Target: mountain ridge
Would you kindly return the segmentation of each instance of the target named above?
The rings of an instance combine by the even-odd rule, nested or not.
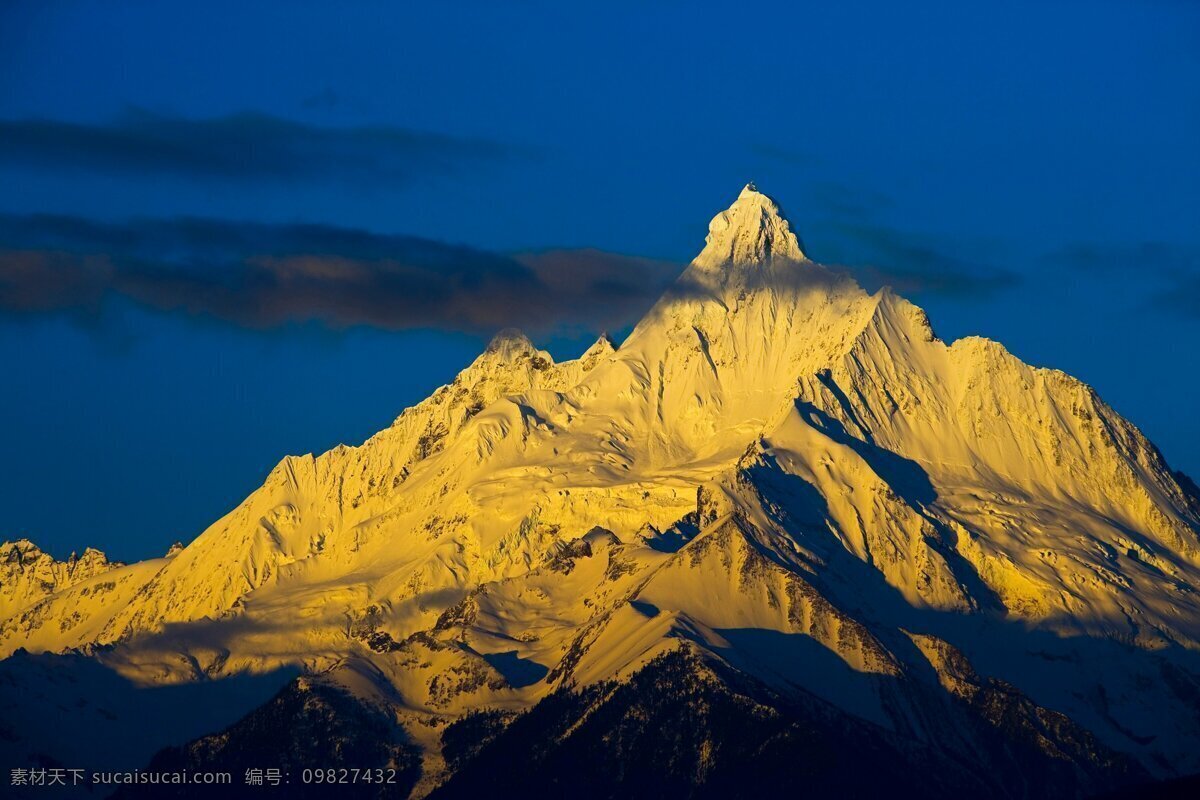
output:
[[[456,377],[361,445],[283,459],[254,493],[180,551],[28,595],[0,623],[0,656],[18,650],[88,653],[133,681],[153,686],[296,667],[394,715],[423,757],[422,793],[453,773],[442,754],[441,731],[473,712],[524,714],[556,694],[627,681],[683,650],[783,693],[803,693],[857,720],[934,747],[946,735],[994,754],[1036,729],[1047,757],[1104,765],[1075,788],[1115,786],[1134,773],[1165,777],[1200,770],[1200,576],[1200,505],[1150,442],[1083,383],[1055,370],[1030,367],[990,340],[974,337],[943,343],[922,310],[887,289],[873,293],[808,258],[775,201],[749,186],[711,224],[704,249],[618,347],[603,335],[577,359],[558,362],[518,332],[504,330]]]

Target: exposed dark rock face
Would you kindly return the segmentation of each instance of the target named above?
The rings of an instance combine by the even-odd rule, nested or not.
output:
[[[963,737],[963,743],[955,747],[961,757],[974,757],[993,775],[1003,776],[1002,783],[1010,796],[1042,796],[1048,793],[1087,795],[1148,780],[1149,776],[1136,761],[1105,746],[1090,732],[1065,715],[1040,706],[1015,687],[1004,681],[979,675],[960,650],[928,634],[911,636],[934,668],[939,681],[949,696],[939,701],[930,696],[921,703],[928,710],[947,704],[950,709],[943,724]]]
[[[1039,706],[1006,683],[978,675],[958,650],[932,637],[916,637],[946,691],[910,676],[881,675],[895,720],[902,721],[908,709],[920,709],[921,736],[899,724],[894,731],[847,713],[800,690],[783,694],[745,674],[684,648],[656,658],[626,681],[559,689],[523,714],[495,710],[474,712],[447,727],[440,737],[447,778],[429,795],[434,798],[520,797],[627,798],[759,798],[770,793],[810,797],[1037,798],[1084,797],[1134,786],[1169,792],[1170,786],[1149,786],[1149,777],[1133,760],[1111,751],[1069,718]],[[146,768],[153,771],[226,771],[234,783],[221,796],[257,796],[275,791],[302,798],[349,792],[362,797],[408,797],[421,775],[419,752],[390,714],[317,679],[300,678],[229,729],[159,753]],[[331,786],[302,781],[304,769],[394,769],[394,783]],[[212,796],[212,787],[136,786],[116,794],[119,798]],[[245,785],[246,770],[277,768],[285,778],[280,787]]]
[[[266,793],[289,797],[323,797],[346,792],[361,798],[408,797],[420,774],[419,754],[400,727],[385,711],[367,706],[339,688],[302,677],[288,685],[270,701],[224,731],[197,739],[183,746],[162,751],[147,765],[147,771],[175,772],[222,771],[231,773],[232,783],[227,786],[174,786],[152,785],[130,786],[116,793],[113,798],[207,797],[262,796]],[[381,769],[388,778],[394,769],[394,783],[331,784],[303,781],[304,769]],[[246,784],[247,770],[279,769],[283,777],[279,786]]]
[[[982,702],[989,718],[963,713],[963,721],[975,719],[977,752],[918,743],[836,710],[816,699],[786,698],[739,674],[707,666],[685,651],[658,658],[625,684],[601,684],[577,692],[559,691],[501,729],[503,718],[475,715],[449,727],[443,737],[449,765],[457,771],[431,796],[438,799],[489,796],[601,798],[758,798],[771,794],[802,797],[1078,797],[1094,782],[1118,785],[1142,774],[1122,760],[1086,767],[1028,744],[1023,706],[992,694]]]

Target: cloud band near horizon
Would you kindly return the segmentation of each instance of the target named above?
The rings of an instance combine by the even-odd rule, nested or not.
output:
[[[194,218],[150,219],[111,223],[63,215],[0,216],[0,313],[12,315],[69,314],[95,320],[123,301],[149,310],[211,319],[255,331],[313,323],[335,330],[361,326],[390,330],[433,329],[482,335],[510,326],[541,334],[617,331],[633,325],[679,275],[683,263],[588,249],[555,249],[503,254],[411,236],[389,235],[329,225],[256,223]],[[890,269],[870,265],[842,266],[869,286],[891,284],[898,290],[960,295],[1005,287],[1007,274],[983,278],[932,250],[890,246],[896,265]]]
[[[512,326],[540,333],[622,328],[637,320],[681,270],[680,264],[589,249],[543,251],[506,255],[414,237],[383,235],[352,229],[310,224],[279,225],[184,218],[109,224],[73,217],[40,215],[28,217],[0,216],[0,312],[17,315],[56,313],[97,315],[119,300],[157,311],[211,318],[245,328],[262,330],[313,322],[332,329],[368,326],[389,330],[428,328],[481,334]]]

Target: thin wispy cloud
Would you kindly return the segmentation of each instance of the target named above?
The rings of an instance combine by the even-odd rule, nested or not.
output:
[[[1153,306],[1200,320],[1200,271],[1191,273],[1172,275],[1168,286],[1152,295],[1151,302]]]
[[[1091,272],[1150,272],[1158,274],[1180,274],[1200,272],[1200,246],[1191,246],[1175,243],[1152,241],[1127,243],[1078,242],[1062,247],[1046,256],[1047,261],[1060,267]]]
[[[484,333],[513,325],[535,332],[617,329],[636,321],[680,270],[677,264],[592,250],[558,250],[505,255],[415,237],[386,235],[322,225],[276,225],[181,218],[106,224],[74,217],[0,217],[0,312],[16,315],[59,313],[98,315],[117,301],[169,313],[209,318],[251,329],[270,329],[296,323],[314,323],[337,329],[363,325],[392,330],[425,328]]]
[[[167,115],[134,108],[101,125],[48,119],[0,120],[0,162],[48,170],[82,170],[136,176],[175,176],[204,181],[251,182],[337,181],[358,184],[395,183],[433,174],[452,174],[528,154],[520,148],[484,139],[470,139],[386,125],[335,127],[315,126],[253,111],[201,119]]]
[[[1156,241],[1127,243],[1078,242],[1061,248],[1046,256],[1046,261],[1061,268],[1104,276],[1110,280],[1124,280],[1131,275],[1141,276],[1141,286],[1151,290],[1147,302],[1151,308],[1200,319],[1200,246]]]
[[[814,166],[822,163],[823,159],[816,155],[796,148],[784,147],[766,143],[757,143],[750,146],[749,150],[752,155],[775,164],[780,164],[792,167],[800,167],[805,168]]]
[[[882,216],[894,209],[895,201],[888,194],[866,187],[852,187],[833,181],[814,181],[806,185],[811,202],[824,216],[844,222],[855,222],[860,224],[877,223]]]
[[[827,252],[816,250],[808,254],[816,260],[832,262],[853,275],[866,287],[872,289],[887,285],[902,293],[951,296],[957,299],[981,299],[1017,286],[1022,281],[1019,272],[999,265],[993,248],[937,234],[911,232],[889,224],[886,220],[896,207],[896,201],[886,193],[870,188],[856,187],[833,181],[812,181],[807,184],[807,213],[814,215],[808,227]]]
[[[867,285],[889,285],[901,292],[920,292],[952,296],[965,299],[982,297],[1017,286],[1022,279],[1017,272],[960,254],[962,250],[935,237],[914,235],[880,224],[858,222],[833,224],[836,230],[856,245],[861,257],[846,266]]]
[[[330,87],[326,87],[321,90],[305,98],[302,104],[305,109],[313,109],[326,110],[335,108],[343,103],[343,98],[340,94]]]

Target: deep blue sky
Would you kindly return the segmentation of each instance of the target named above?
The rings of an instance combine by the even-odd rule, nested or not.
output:
[[[190,539],[254,488],[280,456],[359,442],[470,362],[494,327],[521,319],[557,357],[571,357],[598,328],[631,320],[672,268],[700,249],[707,222],[750,178],[782,203],[813,259],[856,267],[867,282],[890,281],[926,308],[943,339],[978,333],[1001,341],[1026,361],[1075,373],[1148,433],[1175,467],[1200,474],[1200,374],[1200,4],[1186,2],[858,3],[579,4],[3,3],[0,13],[0,416],[6,422],[0,472],[0,539],[27,535],[58,555],[94,544],[125,560],[160,553],[175,539]],[[585,247],[598,277],[617,270],[626,285],[604,294],[611,281],[545,288],[547,276],[570,274]],[[292,269],[364,266],[364,282],[332,291],[309,271],[297,290]],[[569,251],[549,259],[527,256],[551,247]]]

